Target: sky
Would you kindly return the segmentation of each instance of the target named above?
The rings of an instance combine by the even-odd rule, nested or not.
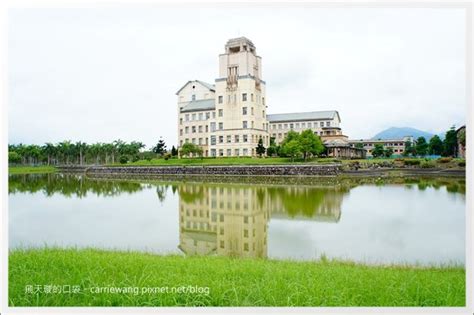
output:
[[[128,6],[120,8],[73,8],[10,9],[8,17],[8,105],[9,143],[42,143],[63,141],[110,142],[116,139],[141,141],[151,148],[162,136],[169,148],[177,143],[177,92],[187,81],[196,79],[211,83],[218,77],[218,55],[224,52],[225,43],[230,38],[244,36],[252,40],[262,60],[262,79],[266,81],[268,113],[331,110],[340,111],[342,132],[352,139],[368,138],[389,127],[411,127],[438,134],[452,126],[466,123],[465,9],[382,8],[212,7],[156,7],[140,8]]]

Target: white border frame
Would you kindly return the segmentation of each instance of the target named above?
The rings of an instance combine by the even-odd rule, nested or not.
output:
[[[256,3],[249,0],[242,0],[238,2],[224,1],[202,1],[140,0],[135,2],[131,0],[74,0],[70,1],[50,0],[22,0],[16,1],[8,0],[0,3],[0,64],[1,74],[0,83],[1,107],[0,126],[2,135],[1,140],[0,170],[1,177],[0,181],[2,213],[1,220],[2,226],[0,238],[1,244],[0,250],[1,262],[0,280],[1,284],[0,294],[0,311],[9,314],[102,314],[106,313],[123,314],[127,313],[146,314],[158,313],[175,314],[189,314],[194,313],[203,314],[214,313],[223,314],[227,313],[238,314],[256,313],[287,314],[291,313],[362,314],[473,314],[473,274],[472,269],[473,259],[472,240],[473,234],[472,197],[473,189],[472,185],[473,155],[474,139],[472,131],[473,103],[472,97],[473,83],[472,45],[473,27],[472,19],[473,11],[473,1],[415,1],[403,0],[386,2],[373,0],[369,1],[343,1],[335,0],[331,2],[326,1],[310,0],[289,2],[260,0]],[[466,307],[429,307],[425,308],[409,307],[253,307],[208,307],[204,308],[182,307],[117,307],[113,308],[105,307],[12,307],[8,306],[8,192],[8,160],[7,156],[8,132],[8,105],[7,84],[8,64],[7,60],[8,8],[87,8],[110,7],[181,7],[201,6],[218,7],[288,7],[331,8],[464,8],[466,12],[466,123],[468,134],[467,141],[466,198]]]

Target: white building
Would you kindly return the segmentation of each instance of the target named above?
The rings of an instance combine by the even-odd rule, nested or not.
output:
[[[229,40],[225,46],[225,53],[219,56],[219,75],[214,84],[210,84],[199,80],[188,81],[177,93],[178,99],[178,141],[180,146],[187,142],[193,143],[202,147],[204,156],[256,156],[256,148],[260,137],[267,148],[270,142],[270,137],[274,137],[277,143],[281,142],[290,130],[300,131],[310,129],[320,136],[325,143],[350,148],[346,137],[342,133],[340,126],[341,121],[338,111],[317,111],[311,112],[267,115],[267,104],[265,92],[266,83],[262,79],[262,66],[261,57],[257,55],[255,46],[250,40],[244,37]]]

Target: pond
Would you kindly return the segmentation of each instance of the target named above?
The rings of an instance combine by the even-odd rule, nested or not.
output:
[[[215,255],[278,259],[313,260],[322,256],[373,264],[412,264],[433,265],[449,263],[465,264],[465,179],[399,179],[395,181],[363,180],[338,180],[327,183],[297,184],[290,183],[274,184],[227,182],[162,181],[93,179],[80,175],[48,174],[9,175],[9,248],[54,246],[146,251],[160,254]]]

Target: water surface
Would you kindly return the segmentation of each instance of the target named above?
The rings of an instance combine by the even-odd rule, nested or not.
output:
[[[87,247],[196,255],[225,255],[230,256],[304,260],[319,259],[323,254],[329,258],[347,259],[370,263],[393,263],[426,264],[465,263],[465,181],[454,179],[415,179],[399,180],[395,183],[385,182],[361,183],[349,180],[326,184],[298,185],[279,185],[236,183],[157,182],[93,179],[78,175],[46,174],[25,175],[10,175],[9,180],[9,248],[50,246],[71,247]]]

